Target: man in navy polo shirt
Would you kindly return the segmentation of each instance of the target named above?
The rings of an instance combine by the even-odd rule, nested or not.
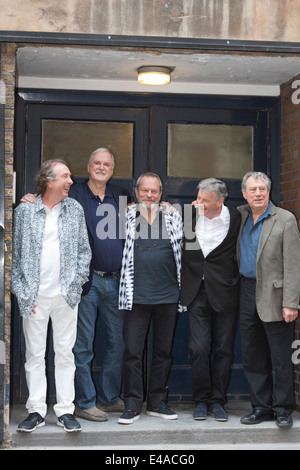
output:
[[[90,177],[82,183],[74,185],[69,195],[80,202],[84,210],[92,253],[89,282],[85,284],[81,301],[79,305],[77,338],[74,350],[76,369],[75,379],[76,395],[76,415],[83,418],[94,421],[106,421],[108,417],[106,411],[123,411],[124,405],[120,397],[122,374],[123,353],[124,347],[122,330],[123,326],[123,311],[118,309],[119,274],[121,266],[124,240],[119,232],[120,223],[126,204],[131,201],[128,191],[108,182],[113,175],[114,163],[114,157],[108,149],[100,148],[93,152],[89,160],[87,170]],[[97,320],[99,314],[106,328],[105,333],[106,339],[105,354],[100,374],[100,381],[96,383],[92,379],[91,366],[94,354],[95,327]],[[121,201],[122,207],[118,207]]]

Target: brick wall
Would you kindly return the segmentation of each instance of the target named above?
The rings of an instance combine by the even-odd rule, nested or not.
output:
[[[281,86],[281,206],[286,209],[292,211],[297,218],[300,229],[300,75]],[[300,364],[295,364],[295,389],[297,408],[300,411]],[[295,339],[300,341],[300,318],[296,323]],[[300,354],[296,354],[297,358],[300,359]],[[299,79],[299,85],[297,82]]]
[[[4,404],[4,430],[6,433],[9,423],[9,397],[10,375],[10,343],[11,327],[10,323],[11,317],[10,275],[11,271],[12,245],[12,228],[13,206],[13,168],[14,136],[15,91],[16,45],[12,44],[1,44],[1,80],[4,82],[6,95],[5,104],[5,244],[6,248],[5,253],[5,300],[4,307],[5,339],[6,361],[4,371],[5,403]]]

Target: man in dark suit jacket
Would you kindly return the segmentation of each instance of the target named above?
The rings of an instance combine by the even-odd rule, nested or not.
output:
[[[200,181],[198,188],[198,196],[192,214],[192,238],[188,239],[188,222],[185,216],[185,232],[180,303],[188,308],[190,319],[190,345],[193,387],[193,398],[196,405],[193,416],[196,420],[206,419],[208,412],[212,413],[215,419],[219,421],[225,421],[229,418],[223,406],[226,402],[226,393],[229,382],[233,357],[233,349],[236,327],[237,312],[239,291],[239,273],[236,261],[236,244],[240,223],[240,214],[236,208],[224,203],[227,193],[226,185],[222,181],[212,178]],[[213,359],[211,363],[212,345],[213,347]]]

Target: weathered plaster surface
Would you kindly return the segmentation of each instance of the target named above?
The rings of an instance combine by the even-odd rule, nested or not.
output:
[[[300,38],[299,25],[299,0],[145,0],[66,0],[62,2],[58,0],[0,0],[0,30],[16,31],[80,33],[119,35],[154,36],[231,39],[269,41],[287,41],[298,42]]]

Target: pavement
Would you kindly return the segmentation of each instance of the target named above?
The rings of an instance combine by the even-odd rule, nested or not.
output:
[[[240,424],[240,418],[251,411],[250,403],[246,401],[231,401],[225,407],[229,415],[229,420],[225,422],[217,422],[210,416],[206,421],[196,421],[192,419],[194,404],[171,403],[171,408],[179,414],[179,420],[168,420],[147,416],[144,409],[139,420],[130,425],[120,425],[117,421],[120,413],[110,413],[108,421],[103,423],[93,422],[78,418],[82,426],[82,431],[78,433],[68,433],[56,424],[57,420],[51,407],[46,418],[46,425],[31,433],[21,433],[16,431],[17,425],[28,415],[25,406],[15,406],[11,409],[10,424],[10,433],[11,443],[6,450],[97,450],[118,452],[147,450],[181,452],[200,450],[300,450],[300,413],[295,411],[293,415],[294,425],[291,429],[279,429],[274,421],[249,426]]]

